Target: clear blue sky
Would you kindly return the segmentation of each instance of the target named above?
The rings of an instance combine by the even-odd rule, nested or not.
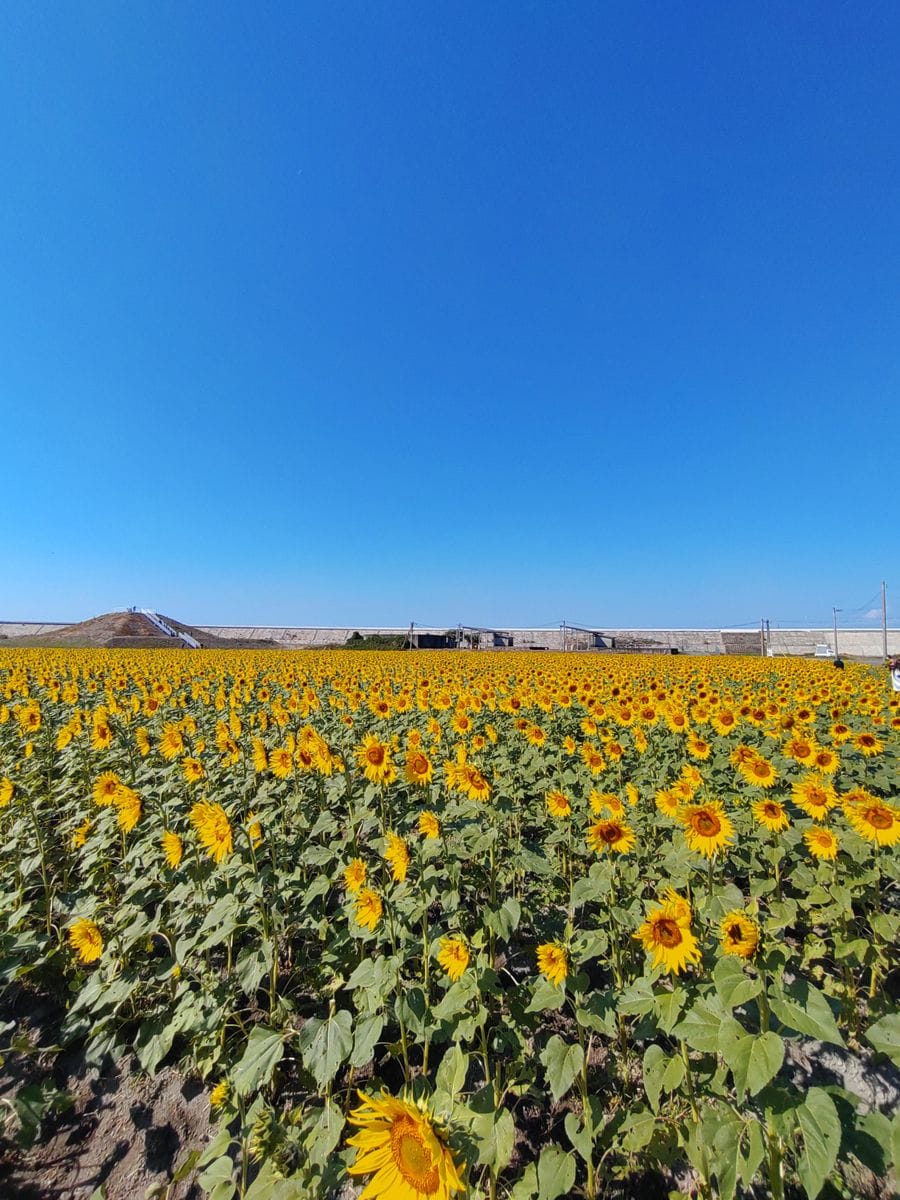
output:
[[[883,578],[900,619],[900,7],[895,3],[367,3],[102,3],[6,4],[0,13],[0,619],[76,620],[136,603],[197,623],[499,624],[724,625],[756,620],[830,622],[832,603],[861,619]]]

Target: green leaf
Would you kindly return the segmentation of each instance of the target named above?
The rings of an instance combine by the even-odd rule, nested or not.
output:
[[[697,1001],[684,1018],[672,1031],[673,1036],[684,1041],[693,1049],[703,1052],[716,1052],[718,1048],[718,1039],[719,1029],[722,1019],[721,1015],[702,1001]]]
[[[841,1046],[845,1044],[826,998],[820,990],[803,978],[798,978],[782,991],[774,987],[769,990],[769,1002],[771,1010],[782,1024],[796,1032],[817,1038],[823,1041]]]
[[[591,1162],[593,1144],[592,1131],[574,1112],[568,1112],[565,1118],[564,1125],[566,1133],[572,1145],[583,1160],[587,1163]]]
[[[576,1173],[576,1162],[572,1155],[555,1146],[545,1147],[541,1153],[537,1166],[538,1194],[539,1200],[555,1200],[559,1197],[569,1195],[574,1184]]]
[[[665,991],[658,994],[655,999],[655,1008],[660,1028],[667,1033],[671,1032],[678,1020],[686,998],[684,990],[677,988],[671,992]]]
[[[321,1089],[332,1081],[341,1063],[350,1055],[353,1044],[352,1015],[348,1010],[339,1010],[319,1024],[311,1041],[307,1044],[303,1044],[301,1051],[304,1065],[311,1071]]]
[[[309,1162],[321,1167],[325,1166],[339,1142],[346,1121],[339,1108],[332,1102],[327,1102],[319,1112],[317,1118],[304,1139]]]
[[[722,1021],[719,1033],[718,1048],[732,1072],[739,1101],[745,1092],[755,1096],[780,1070],[784,1057],[784,1042],[772,1031],[757,1036],[750,1033],[738,1022],[729,1016]]]
[[[546,1070],[547,1078],[554,1101],[558,1100],[568,1092],[584,1063],[584,1052],[578,1043],[567,1043],[557,1035],[553,1035],[540,1055],[540,1059]]]
[[[542,976],[535,983],[531,1001],[525,1012],[537,1012],[549,1009],[558,1009],[562,1007],[565,999],[564,989],[553,984]]]
[[[171,1049],[177,1030],[176,1024],[170,1018],[156,1018],[142,1022],[134,1042],[134,1049],[142,1069],[152,1076]]]
[[[242,1058],[234,1070],[233,1081],[235,1091],[238,1096],[247,1096],[269,1081],[284,1052],[283,1034],[263,1026],[256,1026],[251,1033]]]
[[[198,1184],[208,1196],[208,1200],[232,1200],[237,1191],[233,1178],[234,1167],[231,1158],[227,1156],[222,1156],[214,1161],[198,1178]]]
[[[798,1158],[797,1171],[801,1182],[810,1200],[815,1200],[836,1162],[841,1140],[841,1125],[834,1103],[829,1094],[822,1088],[813,1088],[807,1094],[803,1104],[795,1110],[804,1142],[804,1154]]]
[[[900,1066],[900,1014],[892,1013],[878,1019],[865,1033],[866,1038],[877,1051],[886,1055],[893,1061],[895,1065]]]
[[[537,1195],[538,1184],[537,1179],[537,1169],[535,1163],[530,1163],[525,1169],[521,1176],[514,1185],[510,1193],[510,1200],[533,1200]]]
[[[641,976],[620,994],[617,1005],[618,1012],[624,1015],[645,1015],[651,1012],[654,1008],[656,1000],[649,977]]]
[[[662,1079],[669,1058],[661,1046],[652,1043],[645,1052],[643,1059],[643,1086],[653,1112],[657,1114],[659,1107],[659,1100],[662,1089]]]
[[[454,1043],[446,1052],[437,1070],[435,1078],[435,1086],[452,1097],[457,1095],[464,1088],[469,1064],[469,1057],[459,1044]]]
[[[709,1161],[710,1169],[715,1175],[719,1200],[733,1200],[735,1193],[741,1164],[740,1147],[742,1124],[741,1119],[731,1113],[717,1113],[714,1132],[711,1141],[711,1151]]]
[[[731,1010],[746,1003],[760,993],[762,984],[759,978],[747,975],[740,960],[733,956],[721,956],[717,962],[713,974],[717,993],[726,1009]]]
[[[357,1023],[355,1028],[353,1048],[349,1058],[349,1064],[355,1068],[361,1068],[371,1061],[376,1047],[383,1031],[385,1022],[383,1016],[376,1014],[369,1014],[360,1019]]]
[[[511,1113],[503,1108],[499,1113],[491,1112],[478,1116],[471,1126],[479,1144],[478,1162],[494,1169],[497,1174],[506,1167],[512,1156],[516,1133],[515,1124]]]

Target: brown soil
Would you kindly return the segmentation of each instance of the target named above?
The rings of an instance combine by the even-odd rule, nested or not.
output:
[[[50,633],[27,635],[2,639],[1,647],[79,647],[177,649],[183,644],[176,639],[166,637],[144,614],[127,612],[107,613],[63,628]],[[163,620],[179,633],[185,633],[196,639],[203,648],[228,649],[278,649],[278,644],[271,640],[232,639],[216,636],[164,615]]]
[[[103,1185],[105,1200],[136,1200],[156,1188],[170,1200],[200,1200],[195,1171],[166,1191],[173,1176],[192,1151],[203,1151],[212,1133],[208,1096],[200,1083],[185,1079],[175,1068],[164,1068],[151,1078],[141,1074],[131,1057],[100,1070],[88,1067],[79,1052],[66,1051],[57,1057],[7,1052],[0,1066],[0,1104],[6,1124],[0,1127],[0,1196],[29,1200],[88,1200]],[[3,1101],[11,1101],[20,1088],[50,1077],[71,1099],[71,1108],[45,1118],[34,1146],[23,1150],[16,1141],[16,1124]],[[36,1046],[53,1044],[60,1014],[33,994],[21,993],[3,1002],[1,1017],[18,1017],[18,1027]]]

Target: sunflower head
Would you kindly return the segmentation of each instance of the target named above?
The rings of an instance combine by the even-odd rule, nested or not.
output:
[[[372,1200],[421,1200],[449,1200],[451,1194],[465,1190],[452,1152],[436,1129],[430,1113],[425,1109],[382,1091],[380,1097],[358,1092],[361,1106],[349,1114],[349,1122],[359,1130],[347,1142],[356,1149],[356,1159],[348,1169],[350,1176],[372,1174],[364,1194]]]
[[[752,957],[758,947],[759,933],[757,925],[740,910],[733,910],[725,915],[720,924],[720,940],[724,954],[747,958]]]

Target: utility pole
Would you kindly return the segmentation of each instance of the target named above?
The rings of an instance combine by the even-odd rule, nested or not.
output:
[[[566,651],[567,647],[566,624],[565,619],[561,623],[561,640],[562,650]]]
[[[833,606],[833,618],[834,640],[834,656],[836,660],[839,656],[838,647],[837,613],[843,610]]]
[[[761,618],[760,625],[760,652],[762,657],[766,657],[765,619]]]
[[[882,617],[883,651],[884,660],[888,660],[888,653],[886,603],[886,585],[883,580],[881,585]]]

